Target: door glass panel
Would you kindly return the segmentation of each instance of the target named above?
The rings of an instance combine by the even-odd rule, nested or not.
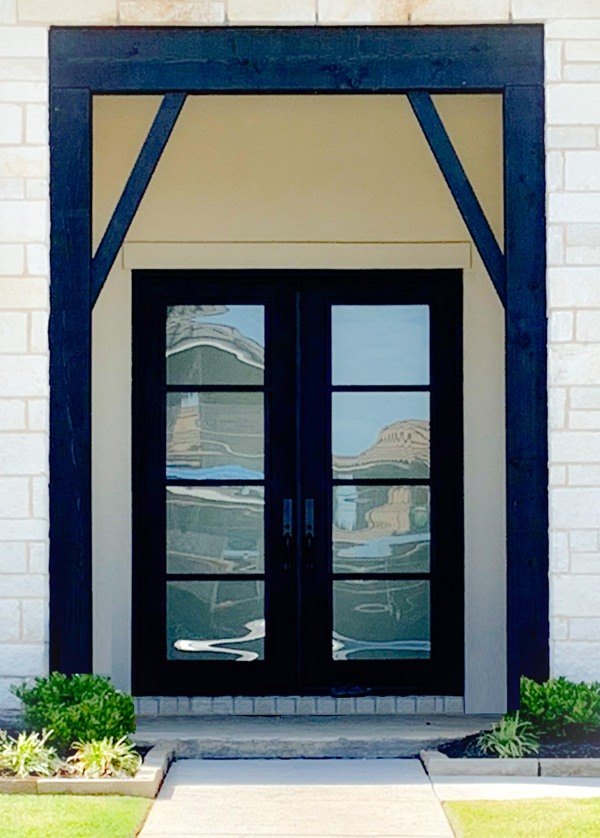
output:
[[[335,661],[379,659],[421,659],[430,657],[430,607],[429,582],[418,580],[382,580],[335,580],[333,584],[333,631],[332,654]]]
[[[264,378],[264,307],[259,305],[206,305],[202,306],[174,306],[168,308],[166,333],[167,383],[178,385],[262,385]]]
[[[429,381],[429,308],[423,305],[333,305],[332,310],[332,385],[427,385]]]
[[[332,398],[333,476],[338,479],[367,478],[425,478],[429,476],[430,456],[429,394],[420,392],[334,392]]]
[[[264,568],[264,488],[260,486],[227,487],[213,486],[172,486],[167,489],[167,572],[176,574],[253,573],[262,572]]]
[[[245,480],[262,479],[264,475],[264,414],[262,393],[244,393],[215,392],[211,393],[168,393],[167,400],[166,434],[167,440],[167,479],[210,479],[223,480],[236,479]]]
[[[213,660],[249,662],[263,659],[265,630],[264,607],[264,583],[260,581],[224,581],[167,582],[167,655],[169,660]]]
[[[385,486],[377,485],[359,486],[343,484],[333,488],[333,571],[337,573],[428,573],[430,566],[430,515],[429,488],[425,486]]]

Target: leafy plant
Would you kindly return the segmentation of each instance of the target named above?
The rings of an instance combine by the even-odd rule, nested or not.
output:
[[[15,738],[8,736],[5,731],[0,731],[0,772],[21,778],[29,776],[51,776],[58,767],[59,761],[55,748],[51,747],[47,743],[52,734],[51,730],[40,733],[34,732],[29,734],[22,732]]]
[[[539,749],[539,742],[533,723],[521,719],[518,711],[513,714],[505,714],[500,721],[493,725],[492,729],[481,734],[478,739],[478,744],[483,752],[502,758],[518,758],[537,753]]]
[[[118,739],[135,731],[135,716],[132,696],[117,691],[107,677],[88,674],[65,675],[60,673],[52,673],[49,677],[36,679],[33,686],[23,685],[12,687],[12,692],[24,703],[24,724],[30,731],[52,730],[49,740],[64,754],[75,741],[89,742],[107,737]]]
[[[597,729],[600,725],[600,684],[574,683],[563,677],[549,680],[540,684],[523,676],[520,683],[521,715],[532,723],[541,734],[564,735],[568,726],[575,725],[586,731]]]
[[[86,777],[97,778],[127,776],[133,776],[138,770],[142,761],[141,757],[135,750],[133,743],[124,736],[116,740],[111,737],[84,743],[78,742],[73,744],[74,752],[67,760],[68,765],[76,773]]]

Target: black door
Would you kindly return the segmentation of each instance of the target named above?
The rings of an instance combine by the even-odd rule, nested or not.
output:
[[[137,694],[261,694],[462,693],[463,673],[461,274],[453,271],[146,271],[134,273],[133,421],[134,583],[133,636],[134,690]]]

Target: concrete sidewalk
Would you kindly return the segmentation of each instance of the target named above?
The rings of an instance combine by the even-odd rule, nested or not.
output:
[[[465,777],[444,776],[432,779],[434,790],[440,801],[465,800],[513,800],[555,798],[600,798],[600,778],[566,777]]]
[[[453,834],[422,765],[418,760],[315,760],[182,760],[173,765],[141,833],[142,838],[157,836],[185,837],[240,836],[290,838],[294,836],[361,838],[381,836],[401,838],[450,838]]]

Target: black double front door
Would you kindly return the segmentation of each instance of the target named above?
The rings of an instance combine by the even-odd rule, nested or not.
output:
[[[461,274],[457,271],[147,271],[134,273],[133,368],[133,681],[136,694],[275,694],[462,693],[463,673]]]

